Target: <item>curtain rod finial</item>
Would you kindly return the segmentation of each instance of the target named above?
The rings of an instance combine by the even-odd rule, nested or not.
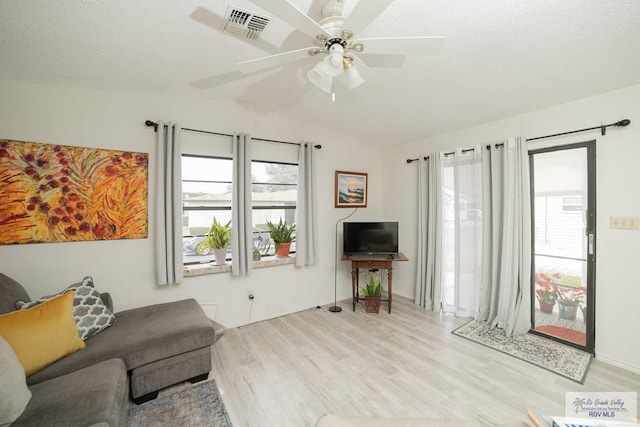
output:
[[[150,120],[146,120],[145,123],[146,126],[150,127],[154,127],[154,132],[157,132],[158,128],[158,123],[156,123]]]
[[[629,125],[632,122],[628,119],[624,119],[620,121],[619,121],[614,124],[616,126],[624,127]]]

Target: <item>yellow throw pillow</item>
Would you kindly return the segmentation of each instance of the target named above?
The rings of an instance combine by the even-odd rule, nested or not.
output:
[[[29,309],[14,311],[0,316],[0,334],[13,349],[18,359],[23,366],[27,376],[31,375],[56,361],[85,347],[84,341],[79,337],[72,310],[74,297],[74,292],[68,292]]]

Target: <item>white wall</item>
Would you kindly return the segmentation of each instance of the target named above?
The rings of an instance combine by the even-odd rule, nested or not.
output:
[[[251,308],[247,295],[247,290],[254,290],[255,298],[250,320],[256,321],[332,302],[334,297],[334,233],[336,221],[348,211],[333,208],[334,170],[369,172],[370,181],[369,204],[367,209],[360,210],[353,218],[377,220],[382,218],[382,173],[379,168],[380,152],[372,149],[365,143],[348,139],[302,123],[286,121],[276,115],[266,116],[252,114],[232,103],[155,95],[107,92],[7,81],[0,81],[0,138],[69,145],[148,152],[150,156],[149,238],[146,239],[0,246],[0,271],[23,283],[33,298],[57,291],[87,275],[92,275],[98,288],[112,293],[117,311],[152,303],[193,297],[203,304],[217,304],[216,319],[228,327],[247,323]],[[154,182],[156,167],[155,133],[144,125],[145,119],[177,121],[186,127],[226,133],[237,131],[249,132],[257,137],[290,141],[310,140],[323,146],[317,153],[320,229],[320,264],[314,267],[300,268],[289,265],[254,270],[248,278],[234,278],[228,273],[187,278],[178,286],[156,287],[153,264]],[[350,296],[350,280],[349,265],[338,262],[338,299]]]
[[[384,217],[398,219],[401,223],[401,248],[412,261],[394,266],[394,292],[413,298],[416,271],[415,256],[417,243],[415,233],[416,218],[417,170],[416,164],[406,164],[406,159],[459,147],[465,148],[480,144],[495,142],[510,136],[534,137],[611,123],[627,118],[633,123],[625,128],[609,128],[604,138],[598,131],[529,143],[531,148],[596,139],[597,213],[596,310],[596,354],[599,359],[640,373],[640,334],[637,329],[640,324],[640,231],[609,229],[609,217],[614,215],[627,216],[640,216],[640,193],[637,187],[640,183],[640,85],[630,87],[545,109],[411,142],[398,147],[389,147],[385,153]]]

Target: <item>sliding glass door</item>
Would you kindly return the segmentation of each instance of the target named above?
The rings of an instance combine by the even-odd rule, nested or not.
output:
[[[532,317],[532,331],[593,353],[594,343],[595,247],[595,141],[530,151],[533,250]]]

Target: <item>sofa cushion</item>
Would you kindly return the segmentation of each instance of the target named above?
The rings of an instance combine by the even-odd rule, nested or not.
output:
[[[0,315],[15,310],[15,303],[20,300],[23,301],[30,301],[29,295],[22,286],[22,285],[13,279],[1,273],[0,274]]]
[[[126,369],[123,362],[117,359],[112,359],[30,387],[33,397],[23,413],[11,427],[42,425],[53,426],[116,426],[125,425],[128,406],[128,383]]]
[[[112,358],[123,358],[128,371],[156,361],[212,345],[215,341],[215,331],[211,321],[204,313],[199,304],[193,299],[184,300],[141,307],[116,313],[117,322],[110,328],[97,335],[86,340],[87,346],[83,351],[70,355],[26,379],[30,385]]]
[[[25,309],[33,307],[46,301],[57,295],[73,290],[75,291],[73,310],[74,317],[80,337],[85,340],[109,327],[117,320],[111,311],[105,304],[101,298],[100,292],[95,288],[92,276],[86,276],[82,281],[71,285],[57,294],[44,296],[32,302],[16,301],[16,309]]]
[[[27,376],[31,375],[61,358],[85,347],[85,343],[78,335],[72,312],[73,298],[73,292],[68,292],[32,308],[0,315],[0,334],[10,344],[24,368]]]
[[[23,412],[28,403],[31,398],[31,393],[26,384],[25,371],[10,345],[0,335],[0,427],[8,426],[16,420]]]

